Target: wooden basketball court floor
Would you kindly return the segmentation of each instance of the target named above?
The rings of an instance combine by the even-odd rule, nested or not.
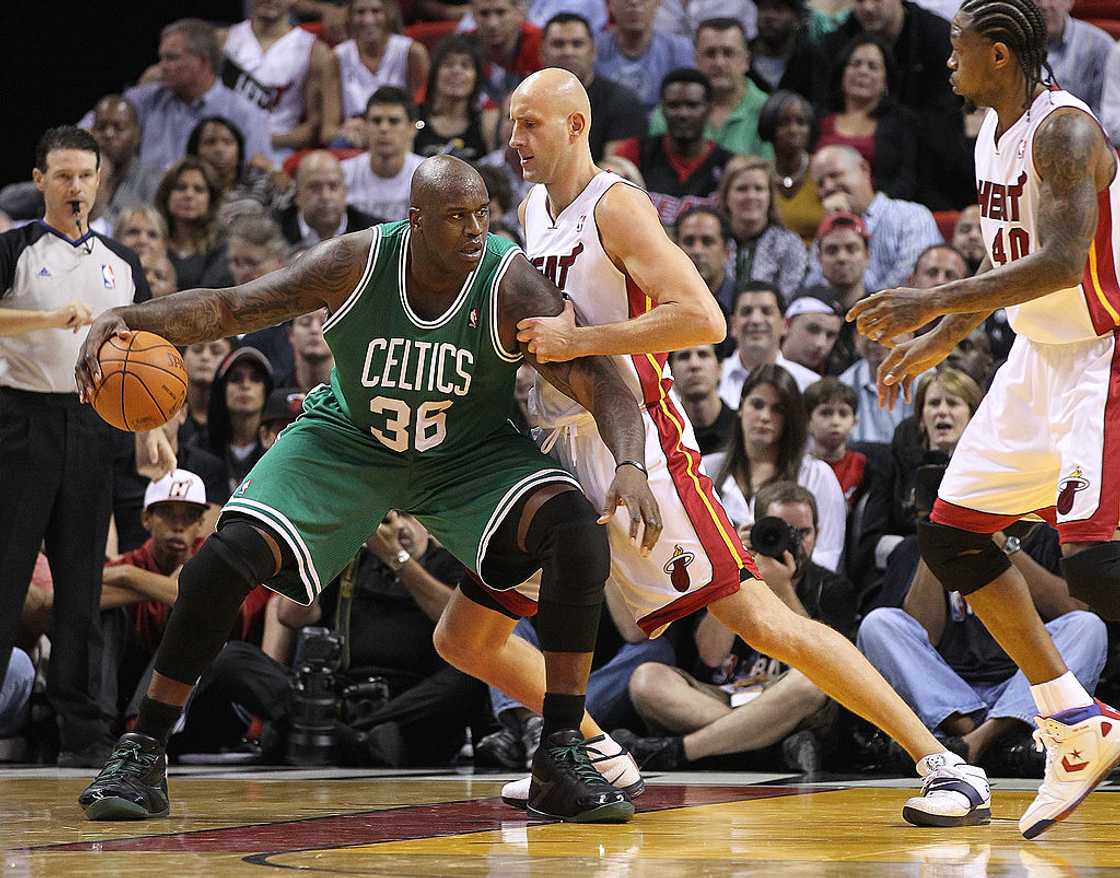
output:
[[[913,828],[901,820],[902,802],[918,784],[912,779],[802,779],[792,775],[669,773],[650,777],[635,820],[624,826],[588,826],[532,822],[499,800],[500,786],[512,775],[480,775],[450,770],[443,773],[193,767],[171,769],[172,817],[148,822],[94,823],[85,820],[75,801],[91,773],[40,768],[0,770],[0,876],[262,876],[298,873],[308,876],[561,876],[573,878],[695,878],[702,876],[922,876],[926,878],[1120,876],[1120,783],[1109,783],[1093,794],[1071,818],[1034,843],[1021,839],[1016,820],[1033,795],[1034,781],[994,780],[992,824],[953,830]]]

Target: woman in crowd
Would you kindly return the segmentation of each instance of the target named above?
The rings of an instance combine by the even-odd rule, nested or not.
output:
[[[735,244],[734,274],[737,286],[754,279],[777,285],[787,302],[800,286],[808,265],[807,250],[800,237],[782,224],[777,211],[777,192],[773,177],[773,165],[769,160],[752,156],[736,156],[727,163],[718,192],[719,206],[729,218]]]
[[[148,205],[141,205],[124,209],[118,214],[113,230],[112,238],[132,249],[141,260],[146,256],[157,256],[166,254],[168,247],[168,226],[163,216],[155,207]]]
[[[451,35],[436,47],[428,77],[425,97],[419,111],[418,130],[413,149],[416,154],[426,156],[446,153],[473,162],[487,155],[493,147],[498,123],[498,111],[494,108],[481,108],[479,97],[483,83],[483,59],[477,43],[473,38],[462,35]]]
[[[890,553],[904,538],[915,533],[920,508],[923,504],[924,480],[931,471],[922,468],[943,466],[947,464],[964,430],[980,403],[982,391],[975,381],[964,372],[943,365],[936,372],[927,374],[919,383],[914,402],[914,416],[900,423],[891,442],[889,469],[884,478],[872,483],[862,521],[853,573],[859,574],[857,581],[869,582],[883,568]]]
[[[760,139],[772,145],[775,155],[774,163],[775,203],[781,223],[800,236],[807,247],[811,245],[824,212],[814,180],[808,172],[810,161],[809,147],[816,135],[813,108],[805,98],[794,91],[777,91],[767,99],[759,114],[758,128]]]
[[[838,569],[843,551],[847,509],[842,489],[830,465],[807,454],[808,418],[797,384],[786,370],[777,365],[767,364],[753,370],[743,386],[738,415],[726,451],[705,456],[703,463],[723,501],[726,511],[736,526],[753,522],[753,500],[759,488],[777,481],[795,481],[813,494],[818,507],[819,519],[818,538],[811,560],[833,571]]]
[[[294,192],[293,180],[262,155],[247,161],[244,136],[238,126],[224,117],[212,116],[200,120],[189,136],[186,155],[199,158],[210,164],[220,188],[219,219],[224,225],[250,201],[257,205],[280,210],[287,207]]]
[[[216,340],[191,344],[184,349],[183,357],[188,376],[187,396],[185,406],[188,416],[180,431],[179,440],[182,445],[193,440],[203,447],[208,445],[207,427],[210,393],[219,364],[238,346],[236,338],[223,338]]]
[[[920,120],[916,114],[896,103],[890,96],[895,73],[891,52],[881,40],[869,34],[861,34],[852,39],[844,48],[835,65],[828,112],[820,121],[820,130],[814,150],[831,145],[845,145],[855,148],[870,165],[875,189],[895,198],[912,200],[918,193],[918,159]]]
[[[169,231],[168,254],[175,269],[180,289],[230,286],[233,282],[227,267],[223,228],[218,219],[218,207],[222,194],[218,178],[208,163],[196,157],[187,157],[174,164],[166,173],[156,194],[155,206],[166,222]]]
[[[325,144],[338,147],[367,147],[364,116],[369,97],[381,86],[393,86],[403,89],[411,96],[418,94],[428,78],[429,58],[427,50],[423,45],[400,33],[400,12],[393,0],[351,0],[347,5],[348,30],[351,38],[335,47],[334,52],[338,67],[338,82],[324,89],[324,121],[320,139]]]
[[[244,346],[236,349],[223,360],[216,370],[208,402],[207,441],[206,450],[225,462],[230,490],[234,490],[265,451],[260,441],[259,427],[266,400],[273,387],[273,370],[267,358],[255,348]]]

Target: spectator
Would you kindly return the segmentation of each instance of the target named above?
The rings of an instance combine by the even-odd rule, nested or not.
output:
[[[858,419],[858,398],[853,388],[830,375],[811,385],[804,393],[805,408],[808,413],[809,453],[829,464],[837,478],[850,510],[854,508],[867,487],[868,457],[864,453],[849,447],[852,431]]]
[[[830,286],[839,300],[841,313],[845,313],[867,294],[863,282],[869,259],[869,242],[866,228],[862,220],[854,214],[841,211],[826,215],[817,230],[817,251],[823,281]],[[829,365],[830,373],[844,372],[858,358],[855,325],[843,322],[834,350],[836,354]]]
[[[839,304],[828,287],[803,288],[790,303],[785,312],[786,328],[781,350],[784,357],[819,374],[823,372],[830,359],[844,320]]]
[[[491,231],[498,232],[498,227],[507,228],[515,228],[519,226],[516,213],[518,204],[514,197],[512,188],[506,175],[499,168],[477,164],[476,169],[482,178],[490,197],[489,212]],[[520,232],[513,240],[520,242]]]
[[[124,96],[136,109],[142,132],[140,156],[143,161],[165,170],[184,157],[190,133],[202,118],[218,115],[230,119],[247,137],[246,152],[250,159],[258,155],[271,160],[268,114],[225,85],[217,76],[222,64],[222,53],[213,27],[198,19],[182,19],[165,26],[161,31],[159,49],[159,80],[141,84],[127,90]]]
[[[1037,0],[1037,5],[1045,20],[1047,39],[1047,61],[1053,77],[1061,87],[1087,103],[1094,114],[1100,116],[1106,66],[1117,42],[1105,31],[1089,22],[1070,16],[1073,0]]]
[[[1113,144],[1120,147],[1120,43],[1116,43],[1110,51],[1105,69],[1101,102],[1100,117],[1103,126],[1108,133]]]
[[[711,108],[704,135],[730,152],[773,158],[773,149],[760,138],[758,128],[759,113],[768,96],[746,75],[750,65],[750,55],[746,36],[739,21],[733,18],[716,18],[702,21],[696,36],[696,66],[708,79],[711,85]],[[666,127],[662,111],[658,107],[651,117],[649,132],[652,136],[664,133]]]
[[[179,569],[199,548],[203,534],[203,521],[208,509],[205,487],[199,475],[180,467],[159,480],[149,484],[143,493],[142,540],[104,565],[100,603],[105,649],[100,675],[100,696],[103,712],[114,718],[131,713],[127,708],[153,659],[170,611],[177,599]]]
[[[967,266],[963,255],[950,244],[939,243],[928,246],[919,254],[908,282],[911,287],[919,289],[927,289],[965,277],[967,270]]]
[[[985,762],[1001,773],[1042,776],[1043,756],[1035,751],[1031,735],[1037,710],[1029,690],[1029,682],[976,617],[962,594],[944,587],[915,555],[910,564],[912,581],[901,607],[881,607],[869,613],[859,628],[858,646],[931,730],[938,732],[950,747],[975,764],[986,755]],[[1064,662],[1090,693],[1096,688],[1107,657],[1108,639],[1104,622],[1071,597],[1059,567],[1060,554],[1056,532],[1042,525],[1025,540],[998,532],[992,537],[1027,581],[1031,598]],[[993,762],[993,751],[999,751],[998,762]]]
[[[945,360],[947,364],[971,377],[979,387],[985,389],[989,386],[995,370],[995,362],[989,337],[982,325],[963,338]]]
[[[480,94],[483,83],[483,60],[476,41],[466,36],[452,35],[441,42],[435,51],[427,83],[424,103],[420,106],[413,151],[423,157],[439,154],[450,154],[469,162],[476,161],[492,151],[498,120],[497,108],[480,106]]]
[[[928,464],[947,464],[961,435],[979,405],[982,395],[980,387],[966,374],[950,367],[943,367],[920,380],[914,399],[915,420],[904,421],[896,430],[891,442],[891,459],[889,471],[881,482],[872,485],[863,519],[863,531],[854,564],[867,579],[886,567],[888,557],[904,537],[915,533],[918,511],[915,505],[915,487],[918,468]]]
[[[980,206],[974,203],[967,206],[962,210],[955,224],[951,244],[964,257],[966,264],[966,274],[970,276],[975,274],[987,253],[987,247],[982,236]]]
[[[114,216],[124,208],[150,204],[158,187],[161,176],[161,169],[140,160],[138,154],[141,132],[135,108],[130,102],[118,95],[109,95],[99,100],[94,109],[93,125],[90,130],[101,148],[103,155],[111,160],[113,168],[112,176],[103,175],[98,196],[106,197],[109,211]]]
[[[567,70],[577,77],[587,92],[591,110],[591,128],[589,134],[589,144],[593,160],[597,162],[604,156],[613,153],[620,143],[631,138],[639,138],[646,133],[646,120],[641,101],[635,93],[603,76],[595,75],[596,48],[591,26],[585,18],[570,12],[556,14],[545,24],[541,49],[541,59],[543,67],[558,67]]]
[[[371,96],[365,112],[369,145],[368,151],[340,162],[346,187],[348,203],[367,214],[388,221],[399,220],[407,215],[412,174],[423,159],[412,152],[416,114],[414,105],[405,93],[393,87],[382,86]]]
[[[281,170],[269,170],[266,164],[246,162],[244,136],[235,124],[222,117],[207,117],[199,122],[191,133],[187,147],[187,156],[196,156],[207,162],[215,173],[221,193],[219,208],[222,220],[228,222],[228,215],[242,206],[242,202],[250,201],[257,205],[278,208],[285,207],[291,197],[291,179]]]
[[[339,235],[363,229],[375,224],[378,220],[347,204],[346,182],[338,159],[328,151],[320,150],[306,154],[300,161],[296,171],[294,200],[292,205],[279,214],[278,220],[285,238],[292,247],[306,248]]]
[[[184,407],[187,412],[187,419],[179,434],[179,443],[186,444],[193,440],[202,447],[208,446],[206,431],[208,416],[210,392],[218,366],[236,346],[236,339],[220,339],[209,342],[199,342],[187,346],[183,353],[184,361],[188,376],[186,401]]]
[[[272,220],[262,217],[241,217],[230,226],[228,248],[230,269],[235,283],[240,285],[264,276],[283,267],[287,261],[288,246],[278,226]],[[280,324],[249,333],[242,337],[242,344],[255,348],[267,358],[275,374],[285,375],[292,370],[293,357],[287,324]]]
[[[702,455],[711,454],[725,449],[732,433],[735,420],[735,411],[719,396],[720,365],[713,345],[703,345],[698,347],[676,350],[669,355],[669,363],[674,379],[674,387],[680,398],[686,415],[694,430],[698,449]]]
[[[118,216],[114,228],[114,238],[129,248],[139,257],[150,255],[167,255],[168,237],[167,224],[163,216],[154,206],[144,205],[124,209]]]
[[[244,346],[233,350],[219,365],[214,378],[209,399],[207,425],[207,449],[225,463],[229,491],[233,491],[265,451],[259,440],[258,430],[265,401],[273,386],[273,372],[268,360],[261,352],[252,347]]]
[[[222,190],[209,164],[197,158],[190,157],[179,160],[165,175],[156,194],[155,206],[165,220],[169,232],[168,255],[175,268],[180,289],[225,287],[233,284],[228,269],[224,230],[216,218]]]
[[[736,284],[740,286],[751,280],[773,283],[778,287],[785,301],[789,300],[801,285],[807,268],[807,252],[798,235],[782,226],[777,207],[777,188],[773,179],[773,166],[768,160],[756,157],[734,157],[724,170],[719,189],[719,206],[729,218],[735,247],[734,258]]]
[[[159,479],[146,457],[147,450],[144,441],[131,434],[122,433],[114,437],[113,504],[113,522],[116,528],[118,553],[128,552],[144,543],[149,531],[143,524],[144,496],[152,478]],[[180,437],[189,416],[185,406],[177,411],[161,428],[180,469],[188,470],[198,476],[204,486],[210,507],[201,536],[206,537],[211,531],[221,505],[229,498],[230,492],[224,463],[198,444],[181,442]]]
[[[432,644],[434,625],[466,571],[411,515],[390,512],[359,553],[353,600],[349,610],[350,678],[363,680],[374,675],[385,678],[389,687],[389,700],[361,723],[368,731],[351,739],[350,751],[361,749],[363,763],[394,766],[448,764],[459,751],[467,724],[480,729],[479,717],[489,713],[485,685],[442,662]],[[308,608],[286,600],[280,604],[279,621],[292,628],[314,623],[336,628],[340,588],[336,579]],[[276,702],[288,689],[287,673],[269,674]],[[222,655],[215,664],[215,670],[224,664]]]
[[[800,672],[753,650],[707,612],[695,632],[700,672],[697,677],[665,664],[644,664],[630,677],[630,695],[636,709],[654,729],[669,733],[661,737],[638,737],[624,730],[612,732],[612,737],[628,748],[643,767],[668,771],[709,756],[757,751],[781,742],[786,766],[805,772],[818,771],[824,746],[833,736],[840,710]],[[757,501],[759,516],[777,516],[800,533],[800,546],[780,559],[755,556],[768,585],[795,613],[827,623],[850,638],[856,631],[854,588],[847,580],[812,561],[818,533],[818,509],[812,493],[789,481],[778,481],[759,491]]]
[[[483,93],[497,106],[527,76],[541,68],[540,49],[542,34],[541,28],[525,20],[525,0],[471,0],[470,7],[475,29],[470,32],[475,35],[481,47],[485,64],[485,74],[482,86]]]
[[[704,136],[711,105],[711,87],[703,73],[690,69],[676,69],[665,76],[661,86],[662,105],[666,118],[667,134],[623,141],[614,154],[632,162],[638,167],[663,224],[672,225],[681,212],[691,206],[713,203],[723,168],[731,158],[731,154]]]
[[[266,450],[274,445],[280,432],[300,415],[306,394],[297,388],[280,386],[271,391],[262,412],[259,430],[259,437],[261,444]]]
[[[307,30],[293,26],[290,19],[291,0],[280,2],[255,1],[249,4],[249,18],[231,26],[225,34],[222,79],[231,88],[267,113],[271,153],[278,162],[296,150],[318,143],[323,119],[323,92],[334,77],[331,49]]]
[[[280,382],[280,386],[294,388],[306,394],[318,386],[329,384],[334,363],[333,356],[324,338],[322,327],[328,313],[325,308],[295,318],[287,329],[292,355],[292,371]]]
[[[735,297],[735,285],[733,275],[727,270],[731,232],[727,219],[715,209],[701,206],[691,208],[678,216],[675,232],[676,243],[690,258],[726,316],[731,314]],[[731,339],[729,350],[733,349],[735,340]]]
[[[730,322],[730,334],[734,336],[737,347],[734,355],[726,358],[722,363],[719,393],[724,402],[734,409],[738,409],[743,384],[754,369],[765,364],[779,365],[792,376],[801,391],[821,377],[809,369],[786,359],[781,352],[781,342],[785,332],[784,305],[778,289],[767,282],[749,282],[738,292]]]
[[[5,676],[0,679],[0,740],[17,737],[27,725],[30,715],[29,704],[35,680],[35,669],[28,654],[18,647],[13,647]]]
[[[367,148],[363,115],[369,98],[380,86],[396,87],[411,95],[419,94],[428,79],[429,57],[424,45],[400,33],[400,12],[394,0],[349,0],[346,9],[350,38],[334,47],[337,81],[331,84],[329,79],[324,94],[323,127],[319,141],[332,146]]]
[[[881,192],[876,192],[871,182],[869,166],[856,150],[846,146],[829,146],[814,154],[811,164],[811,171],[827,212],[844,211],[856,214],[862,219],[869,238],[869,262],[864,277],[864,287],[869,292],[902,285],[919,254],[925,247],[942,241],[935,221],[929,210],[920,204],[892,198]],[[815,247],[809,270],[807,283],[819,283],[822,277],[818,253]]]
[[[824,212],[812,175],[808,173],[810,164],[809,146],[815,139],[815,125],[813,108],[802,96],[790,91],[779,91],[769,97],[759,113],[758,124],[759,137],[774,148],[774,176],[778,185],[775,203],[781,223],[799,235],[807,247],[811,244]]]
[[[530,0],[527,17],[530,22],[546,30],[547,23],[557,16],[573,14],[586,22],[592,37],[608,28],[608,16],[606,4],[603,0]],[[555,66],[545,62],[542,55],[542,67]]]
[[[502,110],[499,115],[498,144],[497,148],[478,162],[479,167],[490,167],[500,172],[508,182],[516,203],[520,203],[527,196],[532,184],[526,183],[523,177],[519,154],[509,146],[512,129],[512,123],[509,117],[509,103],[507,98],[502,105]]]
[[[757,18],[755,0],[659,0],[653,26],[654,32],[681,35],[693,42],[704,22],[714,18],[731,18],[747,37],[753,38],[757,31]]]
[[[597,58],[594,72],[638,95],[647,111],[652,110],[659,100],[664,100],[663,81],[672,70],[695,67],[695,54],[691,40],[684,36],[656,31],[653,24],[659,0],[608,0],[607,7],[614,23],[613,30],[604,32],[596,42]]]
[[[767,364],[754,369],[743,385],[738,417],[726,450],[704,458],[704,470],[709,473],[730,518],[738,526],[752,523],[757,519],[753,511],[755,496],[760,489],[775,482],[794,481],[811,492],[820,511],[818,536],[812,560],[831,571],[838,568],[843,550],[846,516],[846,503],[838,481],[829,465],[807,454],[807,418],[801,394],[789,373],[779,366]]]
[[[59,764],[71,768],[101,765],[113,746],[91,684],[101,642],[96,613],[112,498],[110,427],[75,394],[73,370],[84,334],[43,328],[0,337],[0,481],[7,499],[0,514],[0,679],[6,680],[21,611],[40,547],[44,545],[56,580],[51,664],[47,692],[58,719],[60,735]],[[46,130],[37,144],[33,179],[46,204],[43,220],[0,234],[0,311],[53,311],[80,295],[90,316],[151,297],[136,255],[115,241],[87,230],[89,213],[97,197],[100,153],[97,141],[87,132],[69,125]]]
[[[889,50],[877,37],[864,33],[856,36],[843,49],[835,63],[828,112],[820,121],[820,131],[814,150],[831,145],[846,145],[856,149],[871,168],[873,187],[893,198],[914,199],[918,191],[919,133],[918,119],[912,111],[898,105],[891,96],[894,90],[896,75]]]
[[[598,164],[601,168],[615,173],[624,179],[645,190],[645,181],[637,167],[633,162],[616,154],[605,156]]]
[[[805,54],[810,48],[805,31],[806,19],[806,9],[804,0],[756,0],[758,15],[758,32],[750,47],[752,57],[751,74],[766,91],[771,92],[785,87],[786,71],[801,65],[805,59]]]
[[[861,335],[855,333],[854,346],[858,359],[839,376],[839,380],[853,389],[858,399],[857,410],[861,413],[854,427],[851,437],[852,441],[886,443],[891,442],[899,425],[913,414],[913,405],[900,393],[891,409],[883,409],[879,407],[876,379],[878,368],[887,355],[889,349]],[[911,333],[895,337],[894,342],[901,342],[912,338]]]
[[[174,268],[166,254],[156,254],[152,253],[139,258],[146,279],[149,285],[153,299],[178,292],[177,277]]]

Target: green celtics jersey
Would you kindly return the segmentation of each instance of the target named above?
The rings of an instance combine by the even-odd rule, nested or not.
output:
[[[521,251],[506,239],[488,234],[481,264],[466,278],[456,298],[443,315],[427,321],[413,310],[406,295],[406,260],[411,232],[408,221],[376,225],[364,275],[351,295],[324,323],[324,333],[335,359],[331,386],[347,417],[362,431],[372,435],[385,450],[403,456],[421,455],[425,463],[453,457],[478,446],[505,423],[511,411],[515,373],[521,359],[520,352],[503,350],[498,331],[498,286],[510,261]]]

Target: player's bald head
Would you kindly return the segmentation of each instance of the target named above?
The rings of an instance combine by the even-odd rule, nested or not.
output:
[[[581,114],[585,121],[583,132],[585,136],[590,125],[591,115],[589,99],[583,85],[576,76],[569,71],[561,68],[546,68],[530,75],[515,90],[511,98],[511,113],[516,115],[518,110],[530,111],[545,117],[567,118],[575,113]]]
[[[466,162],[452,156],[438,155],[424,160],[417,168],[411,180],[410,205],[422,213],[450,203],[488,201],[488,196],[485,184],[480,174]]]

